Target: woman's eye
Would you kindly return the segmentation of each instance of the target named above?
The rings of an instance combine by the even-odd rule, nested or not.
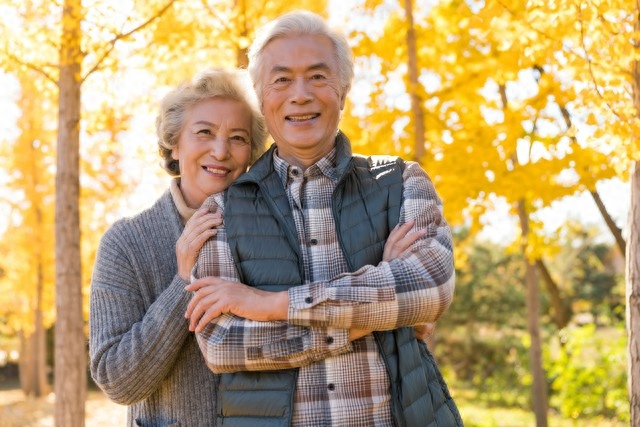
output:
[[[249,143],[249,142],[245,137],[238,135],[234,136],[233,135],[230,139],[232,143],[239,145],[245,145]]]
[[[207,129],[201,129],[197,131],[196,130],[196,134],[201,135],[212,135],[212,134],[211,130]]]

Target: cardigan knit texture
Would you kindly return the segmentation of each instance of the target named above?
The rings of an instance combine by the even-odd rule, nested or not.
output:
[[[184,314],[191,295],[184,288],[186,284],[177,274],[175,245],[184,228],[181,217],[168,189],[150,208],[133,217],[117,220],[101,239],[94,267],[90,295],[90,367],[92,378],[113,402],[128,406],[127,426],[159,427],[164,426],[208,427],[215,425],[216,376],[207,368]]]

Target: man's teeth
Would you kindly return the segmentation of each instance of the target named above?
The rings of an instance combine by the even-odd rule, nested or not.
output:
[[[301,121],[313,119],[316,115],[306,115],[304,116],[289,116],[289,119],[295,121]]]

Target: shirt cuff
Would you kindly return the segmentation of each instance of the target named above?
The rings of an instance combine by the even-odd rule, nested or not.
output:
[[[299,354],[306,353],[309,361],[313,362],[352,351],[352,348],[348,338],[348,330],[335,328],[309,328],[306,334],[291,339],[274,342],[258,347],[249,347],[247,350],[247,356],[248,360],[269,359],[274,360],[284,358],[290,358]]]
[[[320,352],[321,358],[322,360],[328,356],[335,356],[352,351],[351,343],[349,340],[349,332],[347,329],[337,328],[310,328],[311,349]]]
[[[298,325],[324,327],[331,325],[349,326],[349,319],[338,319],[335,317],[348,316],[352,311],[351,307],[355,304],[378,303],[383,303],[395,301],[397,297],[395,287],[339,286],[330,286],[325,282],[319,282],[304,286],[293,287],[288,290],[289,299],[288,316],[289,323]],[[344,310],[338,309],[344,306]]]

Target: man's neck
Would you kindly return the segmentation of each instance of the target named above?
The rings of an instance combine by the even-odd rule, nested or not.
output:
[[[334,147],[332,145],[328,150],[320,151],[307,151],[303,152],[297,151],[296,152],[290,151],[284,152],[278,148],[276,154],[292,166],[296,166],[304,171],[329,154]]]

